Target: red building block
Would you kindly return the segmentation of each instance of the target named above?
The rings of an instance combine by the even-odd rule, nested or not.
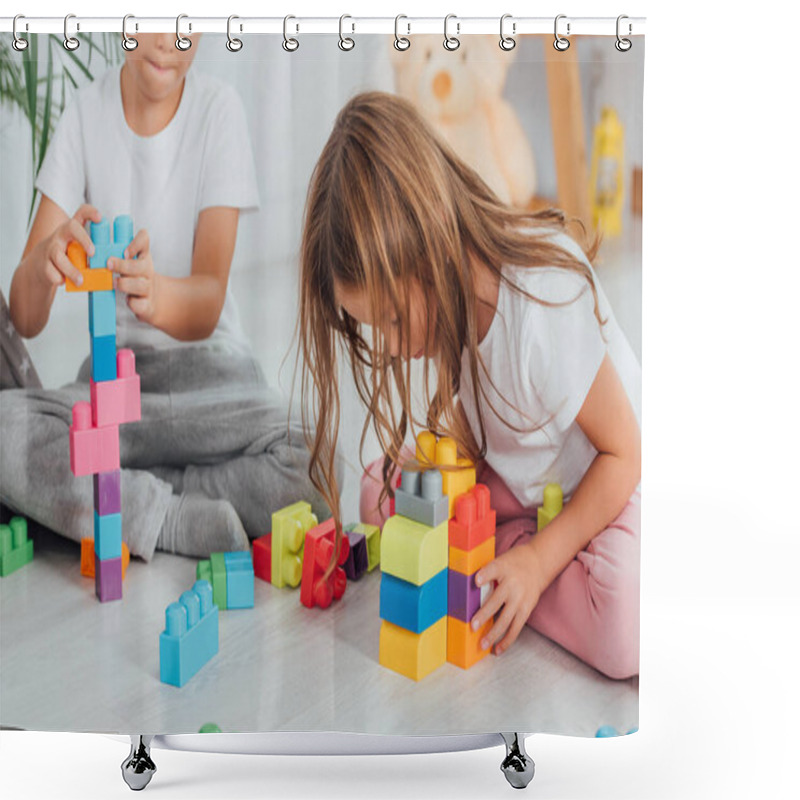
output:
[[[449,545],[464,551],[469,551],[477,547],[490,537],[494,536],[496,527],[496,511],[490,508],[490,492],[487,486],[478,483],[474,488],[457,499],[455,505],[455,516],[449,521]]]
[[[269,583],[271,582],[271,554],[272,534],[270,533],[253,540],[252,556],[254,572],[255,576]]]
[[[342,566],[349,556],[349,540],[345,534],[342,538],[336,566],[326,582],[321,579],[330,561],[335,541],[335,524],[332,518],[307,531],[305,540],[300,600],[306,607],[311,608],[317,605],[324,609],[330,606],[333,599],[340,599],[345,592],[347,579]]]
[[[80,476],[112,471],[120,469],[119,430],[117,425],[98,428],[91,426],[92,412],[90,402],[78,402],[72,408],[73,422],[69,430],[70,452],[70,468],[75,476]]]
[[[103,427],[141,420],[140,378],[135,372],[135,353],[129,349],[122,349],[117,352],[117,379],[96,383],[90,379],[90,392],[93,423],[95,427]]]

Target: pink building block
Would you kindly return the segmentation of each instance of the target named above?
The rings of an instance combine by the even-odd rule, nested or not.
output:
[[[90,387],[92,418],[94,426],[98,428],[141,420],[140,378],[135,371],[135,353],[129,349],[122,349],[117,352],[117,376],[115,380],[98,382],[90,381]]]
[[[87,402],[78,402],[72,407],[73,423],[69,428],[70,451],[70,468],[75,476],[81,476],[116,470],[120,469],[119,429],[116,425],[97,428],[91,425],[92,416],[91,405]]]

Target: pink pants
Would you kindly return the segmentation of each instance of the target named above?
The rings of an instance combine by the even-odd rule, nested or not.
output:
[[[638,488],[617,518],[588,544],[546,589],[527,621],[527,625],[554,641],[609,678],[624,679],[639,673],[639,630],[641,497]],[[496,556],[500,555],[512,547],[526,542],[536,535],[536,509],[524,509],[493,470],[485,465],[478,480],[489,487],[493,506],[497,513]],[[381,525],[387,515],[388,508],[378,509],[382,458],[368,466],[361,482],[360,515],[363,522]]]

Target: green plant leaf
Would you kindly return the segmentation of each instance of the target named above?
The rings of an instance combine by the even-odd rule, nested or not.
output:
[[[34,177],[36,176],[41,168],[48,144],[51,131],[51,116],[53,85],[53,65],[52,42],[48,42],[48,61],[45,98],[42,118],[41,137],[39,148],[39,154]]]

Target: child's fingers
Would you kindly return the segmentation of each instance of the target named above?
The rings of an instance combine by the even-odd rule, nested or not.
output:
[[[108,268],[113,272],[122,275],[132,277],[142,276],[146,274],[148,270],[148,264],[143,260],[111,258],[108,261]]]
[[[98,223],[102,220],[102,216],[97,208],[89,204],[82,204],[74,214],[73,219],[77,221],[82,228],[88,220],[97,223]]]
[[[66,247],[70,241],[76,241],[86,252],[90,256],[94,255],[95,250],[94,245],[89,234],[77,216],[72,218],[66,223],[65,240],[63,243],[63,248],[66,252]]]
[[[149,251],[149,233],[144,229],[140,229],[131,242],[125,250],[124,254],[127,259],[132,259],[140,257]]]
[[[495,621],[491,629],[481,641],[479,645],[481,649],[491,649],[494,644],[509,630],[514,618],[514,613],[507,602],[502,611]]]
[[[51,260],[46,269],[46,272],[50,278],[50,270],[60,273],[58,280],[53,282],[60,284],[64,282],[64,277],[67,277],[75,283],[79,287],[83,282],[83,278],[81,273],[69,259],[65,252],[58,250],[51,256]]]
[[[149,281],[142,277],[125,277],[121,276],[117,278],[116,288],[126,294],[136,297],[142,297],[149,295]]]
[[[482,627],[485,623],[497,613],[505,601],[505,593],[501,586],[498,586],[474,615],[470,623],[473,631],[477,630]]]
[[[495,649],[496,654],[499,655],[510,647],[518,637],[526,621],[522,614],[518,613],[514,618],[512,623],[507,633],[497,645]]]

